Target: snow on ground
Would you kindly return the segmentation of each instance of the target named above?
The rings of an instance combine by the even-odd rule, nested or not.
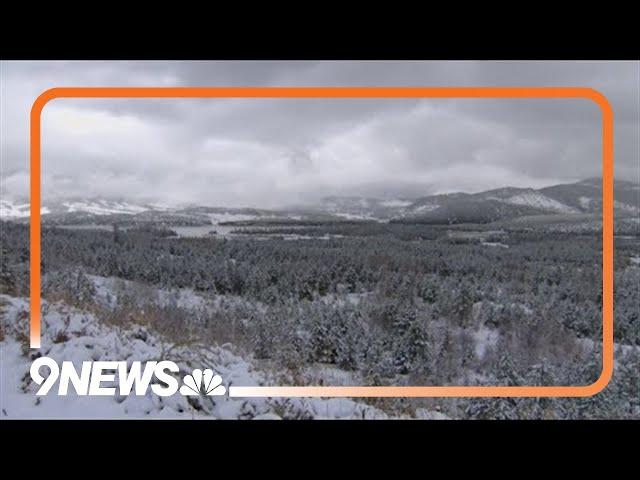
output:
[[[323,302],[328,305],[334,305],[342,307],[348,304],[356,306],[358,305],[369,296],[374,292],[363,292],[361,293],[353,293],[327,294],[321,297]],[[338,288],[342,290],[346,290],[346,285],[341,284]]]
[[[10,201],[6,200],[0,200],[0,218],[25,218],[29,217],[30,213],[30,203],[16,204]],[[49,209],[42,207],[41,210],[41,214],[46,214],[50,213]]]
[[[628,213],[635,214],[640,213],[640,208],[615,200],[614,203],[614,208]]]
[[[389,200],[381,202],[380,205],[384,207],[394,208],[398,208],[407,207],[411,205],[413,203],[410,201],[394,199],[393,200]]]
[[[207,214],[210,219],[212,224],[216,225],[222,222],[227,222],[250,221],[264,218],[258,215],[240,214],[236,213],[224,212],[222,213],[211,213]]]
[[[509,248],[509,246],[503,243],[497,242],[481,242],[481,244],[485,246],[496,247],[505,248]]]
[[[557,212],[568,213],[577,213],[576,209],[555,200],[537,192],[532,192],[528,193],[522,193],[508,198],[505,202],[511,204],[529,206]]]
[[[340,212],[336,212],[332,214],[334,215],[349,220],[369,220],[376,221],[379,219],[378,218],[369,214],[357,214]]]
[[[131,204],[127,202],[115,202],[103,200],[99,200],[95,201],[71,202],[64,202],[63,205],[69,213],[78,212],[84,212],[96,215],[125,214],[136,214],[148,210],[147,207]]]
[[[420,205],[412,209],[411,214],[414,215],[433,211],[438,209],[441,205],[433,203],[431,204],[426,204]]]
[[[489,347],[494,347],[497,343],[499,339],[499,332],[495,329],[490,328],[483,325],[478,329],[473,334],[475,342],[475,352],[478,358],[481,359],[484,357],[485,353]]]
[[[344,238],[344,235],[336,234],[327,234],[320,236],[302,235],[292,234],[278,235],[274,235],[281,238],[286,241],[311,240],[328,240],[335,239]],[[273,238],[273,235],[266,237],[269,238]]]
[[[415,416],[417,419],[430,420],[447,420],[451,418],[440,412],[428,410],[423,408],[417,408],[416,411]]]
[[[617,361],[619,354],[626,355],[630,354],[633,352],[640,352],[640,346],[631,345],[614,342],[614,348],[615,354],[613,359]],[[580,345],[588,351],[593,351],[597,345],[599,348],[602,344],[601,339],[595,340],[587,338],[579,338],[575,341]]]
[[[579,197],[579,202],[582,208],[585,209],[589,209],[593,201],[592,199],[584,196],[580,196],[582,197]]]
[[[212,295],[206,296],[198,293],[190,288],[170,289],[159,289],[137,282],[114,277],[105,277],[88,274],[85,277],[91,281],[95,289],[94,299],[103,306],[114,307],[118,306],[118,297],[123,294],[134,295],[136,299],[142,303],[154,303],[161,307],[166,307],[172,305],[189,312],[196,312],[204,309],[211,313],[233,305],[252,305],[258,308],[263,308],[259,302],[248,302],[242,297],[230,295]]]
[[[276,384],[271,375],[258,370],[248,361],[235,354],[226,346],[197,345],[179,346],[167,342],[140,326],[122,329],[100,323],[94,315],[62,304],[43,301],[42,348],[38,351],[26,349],[26,333],[28,329],[28,299],[0,295],[3,339],[0,343],[0,390],[1,416],[5,418],[200,418],[204,419],[297,418],[388,418],[385,413],[371,406],[348,399],[277,399],[213,397],[187,397],[177,394],[170,397],[160,397],[149,391],[145,396],[109,397],[78,396],[72,387],[68,396],[58,396],[51,392],[47,396],[35,397],[37,387],[30,381],[29,370],[32,361],[41,354],[59,361],[71,360],[78,369],[81,361],[114,360],[126,361],[175,360],[183,374],[189,373],[195,368],[210,368],[222,377],[224,386],[237,385],[248,386]]]

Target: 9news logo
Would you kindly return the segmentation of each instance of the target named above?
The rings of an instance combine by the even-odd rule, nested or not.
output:
[[[226,389],[222,382],[222,378],[210,369],[195,369],[183,378],[182,386],[174,375],[180,371],[178,365],[171,361],[150,361],[146,362],[134,361],[129,368],[126,361],[84,361],[79,374],[71,361],[63,361],[61,366],[54,360],[48,357],[40,357],[33,362],[30,369],[31,379],[40,387],[36,394],[40,396],[47,395],[54,385],[58,384],[57,395],[66,396],[71,384],[79,396],[102,396],[129,395],[133,392],[139,396],[145,395],[150,387],[156,395],[165,397],[179,393],[185,396],[225,396]],[[49,368],[49,375],[45,377],[39,372],[42,367]],[[112,385],[118,376],[118,387]],[[161,383],[151,383],[154,378]]]

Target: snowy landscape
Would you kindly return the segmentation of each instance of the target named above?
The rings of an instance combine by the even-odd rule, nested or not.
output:
[[[64,225],[142,225],[146,223],[190,226],[229,225],[254,222],[287,223],[299,225],[350,221],[363,221],[436,224],[485,223],[518,219],[534,219],[541,216],[555,215],[563,221],[593,218],[601,209],[601,178],[591,178],[573,183],[556,185],[539,189],[509,187],[476,193],[453,193],[401,199],[384,199],[350,196],[332,196],[323,198],[319,203],[294,206],[279,209],[233,208],[199,205],[172,206],[105,198],[73,199],[49,201],[45,198],[40,210],[44,223]],[[640,214],[639,200],[640,190],[637,183],[618,180],[615,185],[616,198],[614,207],[617,218],[635,220]],[[27,221],[29,216],[29,205],[27,199],[1,199],[0,204],[0,218]]]
[[[0,419],[196,419],[200,420],[399,419],[459,420],[512,419],[640,419],[640,93],[637,61],[285,61],[34,61],[2,61],[0,72]],[[610,383],[595,396],[575,398],[527,398],[255,397],[249,389],[257,387],[592,386],[603,370],[603,177],[614,182],[614,371]],[[41,312],[31,312],[30,276],[32,199],[39,199]],[[30,348],[30,318],[41,318],[41,348]],[[33,102],[54,86],[61,96],[36,109]],[[607,102],[616,124],[609,138]],[[49,379],[56,385],[41,395]]]
[[[34,396],[37,389],[28,375],[30,363],[40,355],[76,363],[86,360],[174,360],[184,373],[196,368],[212,368],[228,386],[283,385],[588,385],[599,377],[601,361],[600,229],[597,181],[591,180],[538,190],[508,188],[475,194],[452,194],[390,201],[350,197],[325,199],[321,204],[273,211],[196,206],[159,207],[118,200],[71,200],[42,207],[43,338],[41,350],[28,349],[28,206],[2,199],[1,392],[3,418],[231,418],[235,419],[368,418],[637,418],[640,414],[640,339],[638,320],[640,269],[637,183],[619,182],[616,191],[616,371],[611,385],[597,397],[579,399],[307,399],[158,396],[88,397]]]

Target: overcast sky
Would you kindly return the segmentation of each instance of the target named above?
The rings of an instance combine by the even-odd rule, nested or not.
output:
[[[504,186],[541,186],[601,175],[600,115],[596,105],[586,100],[525,100],[237,99],[147,100],[98,99],[84,100],[56,99],[44,108],[42,157],[43,203],[55,198],[92,196],[117,197],[170,204],[192,202],[210,205],[271,207],[314,201],[326,195],[365,195],[392,198],[456,191],[477,191]],[[564,86],[593,86],[609,98],[615,113],[615,160],[618,179],[639,180],[640,62],[247,62],[1,62],[1,185],[3,198],[28,196],[28,139],[29,111],[35,98],[46,89],[57,86]]]

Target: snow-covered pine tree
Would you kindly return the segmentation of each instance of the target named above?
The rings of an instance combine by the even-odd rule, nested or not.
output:
[[[395,368],[390,343],[382,332],[373,332],[370,338],[368,347],[364,353],[364,364],[363,373],[369,384],[374,385],[383,385],[388,384],[395,374]]]
[[[560,414],[556,411],[557,405],[557,399],[548,397],[537,397],[527,399],[523,406],[528,412],[528,417],[536,419],[555,419]],[[545,357],[540,363],[532,366],[527,373],[526,378],[527,385],[546,386],[553,386],[558,384],[557,378],[553,366]]]
[[[417,318],[410,326],[405,335],[404,341],[405,345],[409,371],[414,375],[425,380],[433,374],[434,354],[431,347],[433,346],[426,323],[423,319]]]
[[[619,418],[638,418],[640,415],[640,350],[636,347],[620,356],[614,377],[616,392],[616,397],[620,405],[618,409],[619,414]]]
[[[522,402],[516,398],[510,397],[484,398],[479,397],[471,400],[468,405],[466,412],[469,418],[505,420],[523,418],[524,415],[520,407]],[[492,375],[494,384],[498,385],[511,386],[523,385],[524,380],[518,373],[515,368],[513,361],[507,353],[503,353],[499,358]]]
[[[9,266],[9,262],[8,253],[3,243],[0,247],[0,293],[10,295],[14,293],[16,288],[15,279],[14,275],[12,271]]]
[[[394,317],[391,327],[390,334],[393,340],[393,359],[396,369],[399,374],[405,374],[409,373],[413,356],[417,347],[409,344],[419,339],[409,339],[407,336],[417,318],[416,312],[412,305],[404,303],[400,306]],[[412,334],[419,334],[417,330]]]

